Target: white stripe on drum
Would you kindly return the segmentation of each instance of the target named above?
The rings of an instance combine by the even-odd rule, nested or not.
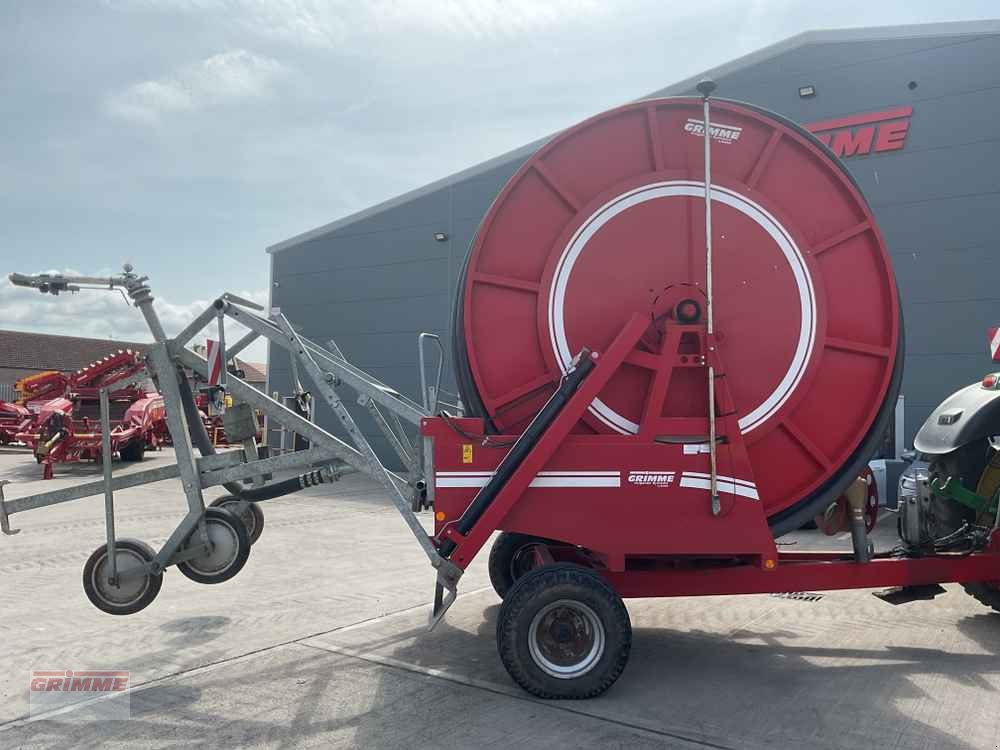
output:
[[[529,487],[540,488],[574,487],[599,487],[620,488],[620,476],[536,476],[531,482]],[[469,475],[465,476],[450,476],[446,477],[439,475],[436,479],[436,488],[472,488],[483,487],[488,483],[490,476]]]
[[[755,500],[760,500],[756,489],[733,483],[730,481],[724,481],[720,479],[717,484],[718,491],[729,494],[737,495]],[[711,487],[710,479],[703,479],[684,476],[679,483],[681,487],[704,489],[709,490]]]

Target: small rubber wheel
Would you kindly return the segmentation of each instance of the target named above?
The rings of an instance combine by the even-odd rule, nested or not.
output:
[[[264,514],[257,503],[243,500],[235,496],[227,495],[216,499],[211,503],[209,507],[221,507],[235,514],[243,523],[247,530],[252,545],[261,537],[264,525]]]
[[[145,452],[146,447],[145,440],[141,437],[133,440],[119,449],[119,454],[122,461],[133,462],[138,462],[142,460]]]
[[[598,575],[578,565],[558,563],[537,568],[525,574],[511,588],[499,612],[497,624],[497,646],[502,663],[514,681],[531,694],[544,699],[585,699],[601,695],[616,681],[626,666],[631,646],[632,634],[629,616],[620,596]]]
[[[491,584],[496,592],[501,598],[505,597],[515,582],[536,566],[532,547],[549,541],[533,536],[510,532],[502,532],[493,544],[489,557],[488,567]]]
[[[107,544],[101,545],[90,557],[83,567],[83,588],[88,598],[98,609],[113,615],[126,615],[135,613],[145,608],[157,597],[162,584],[162,573],[130,573],[152,561],[156,557],[153,549],[145,543],[135,539],[121,538],[115,542],[115,557],[118,579],[115,586],[108,581],[110,572]]]
[[[207,584],[217,584],[228,580],[237,574],[245,564],[248,558],[251,546],[247,530],[240,519],[229,510],[219,507],[210,507],[205,510],[204,519],[211,549],[209,553],[177,563],[177,566],[181,573],[195,582]],[[200,544],[200,527],[196,527],[185,544]]]

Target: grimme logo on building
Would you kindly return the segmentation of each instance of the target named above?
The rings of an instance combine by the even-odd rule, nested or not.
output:
[[[627,481],[632,484],[642,486],[648,486],[665,487],[669,486],[673,483],[675,472],[649,471],[629,471]]]
[[[878,112],[854,115],[806,124],[806,129],[813,133],[839,157],[843,158],[899,150],[904,147],[912,114],[912,107],[904,106]]]

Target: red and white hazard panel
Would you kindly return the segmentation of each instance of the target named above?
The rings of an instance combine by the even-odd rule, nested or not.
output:
[[[989,338],[989,344],[990,354],[993,361],[1000,361],[1000,334],[1000,327],[991,327],[988,332]]]
[[[222,365],[221,348],[218,341],[207,339],[208,384],[214,386],[221,385],[223,369]]]

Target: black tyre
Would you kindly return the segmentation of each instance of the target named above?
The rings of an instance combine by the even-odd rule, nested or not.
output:
[[[952,452],[936,456],[928,464],[928,475],[930,479],[942,482],[950,478],[974,493],[987,464],[989,451],[989,443],[984,439],[964,445]],[[933,532],[936,539],[958,530],[965,522],[975,522],[975,512],[951,498],[935,494],[932,498],[931,507],[933,515]]]
[[[949,453],[934,457],[927,469],[931,479],[945,480],[950,477],[959,482],[968,490],[975,491],[990,460],[991,449],[986,439],[967,444]],[[936,536],[942,536],[959,528],[965,522],[985,524],[992,524],[994,519],[990,517],[977,519],[975,512],[951,499],[934,495],[932,502],[932,510],[934,514],[934,531]],[[963,584],[964,591],[984,605],[1000,612],[1000,580],[987,582],[976,582]]]
[[[963,584],[963,590],[982,604],[1000,613],[1000,581],[996,582],[980,582]]]
[[[494,543],[489,556],[488,567],[491,584],[496,592],[501,598],[505,597],[515,582],[536,566],[532,547],[548,541],[538,537],[517,533],[502,532]]]
[[[264,514],[257,503],[243,500],[230,494],[216,499],[211,503],[209,507],[220,507],[230,511],[242,521],[248,532],[250,543],[254,544],[261,536],[264,525]]]
[[[502,663],[514,681],[531,694],[546,699],[585,699],[601,695],[616,681],[624,669],[630,653],[632,634],[628,612],[618,594],[596,574],[578,565],[558,563],[531,570],[513,585],[500,609],[497,624],[497,644]]]
[[[149,545],[136,539],[121,538],[115,542],[115,556],[118,578],[116,584],[110,583],[110,560],[106,544],[102,545],[90,556],[83,568],[83,588],[88,598],[98,609],[113,615],[126,615],[135,613],[145,608],[157,597],[162,584],[162,573],[129,573],[155,559],[155,553]]]
[[[145,440],[140,437],[131,441],[119,449],[119,454],[122,461],[133,462],[137,462],[142,460],[145,452],[146,447]]]
[[[248,533],[246,528],[238,517],[228,510],[220,507],[210,507],[205,510],[205,522],[211,548],[209,553],[177,563],[178,570],[188,578],[199,583],[216,584],[229,580],[239,572],[247,561],[251,547]],[[201,535],[200,528],[196,527],[189,538],[187,544],[199,544]]]

